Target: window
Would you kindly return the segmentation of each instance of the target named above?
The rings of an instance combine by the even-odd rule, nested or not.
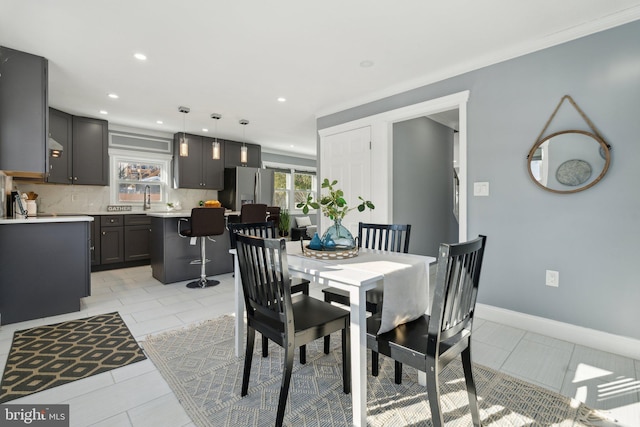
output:
[[[110,184],[111,190],[110,201],[114,204],[142,205],[144,201],[144,190],[149,186],[151,203],[165,203],[167,198],[166,191],[169,180],[169,156],[146,153],[142,156],[134,152],[111,150],[110,155],[111,169]]]
[[[307,195],[310,194],[315,201],[316,195],[316,176],[314,171],[308,171],[298,170],[293,167],[289,169],[285,169],[282,167],[277,168],[273,167],[274,173],[274,204],[284,209],[288,209],[292,212],[301,210],[296,208],[297,204],[307,199]]]

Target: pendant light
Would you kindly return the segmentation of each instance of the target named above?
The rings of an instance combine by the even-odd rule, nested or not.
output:
[[[218,142],[217,137],[217,123],[218,121],[221,117],[221,115],[216,113],[212,113],[210,117],[215,120],[214,128],[215,138],[213,142],[212,143],[212,159],[215,160],[219,160],[221,155],[220,142]]]
[[[243,144],[241,148],[240,155],[240,162],[244,164],[248,163],[248,150],[245,143],[246,141],[246,135],[245,133],[246,125],[249,124],[249,121],[245,119],[241,119],[239,122],[243,127]]]
[[[190,108],[181,106],[179,108],[179,112],[183,113],[183,136],[180,140],[179,149],[179,155],[182,157],[188,157],[188,140],[186,136],[186,114],[190,112]]]

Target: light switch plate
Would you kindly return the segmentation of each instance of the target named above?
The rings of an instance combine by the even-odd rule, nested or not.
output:
[[[474,182],[474,196],[489,196],[489,182]]]

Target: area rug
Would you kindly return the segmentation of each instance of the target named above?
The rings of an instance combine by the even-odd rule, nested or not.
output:
[[[279,346],[270,342],[269,357],[261,358],[261,346],[256,343],[248,395],[240,398],[243,364],[243,359],[234,356],[234,331],[233,316],[224,316],[192,328],[150,337],[142,343],[146,353],[167,381],[196,425],[213,427],[264,426],[274,425],[282,371],[283,353]],[[567,398],[536,386],[476,364],[474,370],[480,403],[483,426],[611,426],[601,414]],[[307,346],[307,365],[295,363],[285,417],[285,426],[351,426],[351,397],[342,393],[340,337],[336,336],[332,341],[332,352],[328,356],[323,353],[321,339]],[[416,383],[417,371],[405,366],[402,385],[395,385],[393,375],[393,360],[381,357],[380,377],[368,376],[368,426],[431,426],[430,411],[425,389]],[[452,362],[441,374],[441,400],[447,426],[472,426],[461,364]]]
[[[0,403],[16,399],[34,393],[146,359],[146,357],[117,311],[116,312],[23,330],[15,332],[0,386]]]

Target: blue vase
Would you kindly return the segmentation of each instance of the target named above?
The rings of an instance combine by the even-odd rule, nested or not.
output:
[[[341,223],[341,219],[336,219],[333,225],[326,230],[321,240],[324,242],[329,238],[335,243],[335,250],[344,250],[353,249],[355,246],[355,241],[352,235],[347,228],[343,227]]]
[[[308,248],[314,250],[322,250],[322,243],[317,233],[315,233],[313,237],[309,243]]]
[[[331,236],[331,235],[326,234],[322,237],[324,237],[322,241],[322,246],[323,250],[328,251],[334,251],[336,248],[336,244],[333,240]]]

